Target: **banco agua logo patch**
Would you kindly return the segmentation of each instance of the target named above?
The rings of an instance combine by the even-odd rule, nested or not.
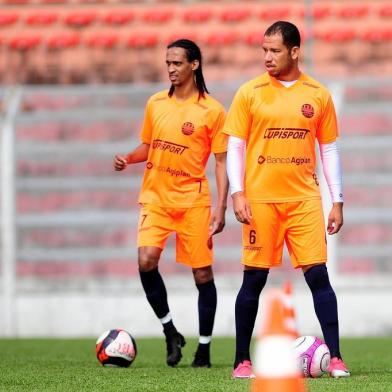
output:
[[[298,166],[309,164],[311,163],[311,159],[307,157],[294,157],[296,156],[286,157],[272,156],[268,155],[265,157],[261,155],[258,158],[258,162],[260,165],[264,163],[267,164],[290,164]]]
[[[310,118],[314,116],[314,109],[312,105],[308,104],[303,104],[301,108],[301,111],[303,115],[307,118]]]
[[[193,134],[195,127],[193,123],[189,122],[185,122],[182,126],[181,130],[184,135],[188,135],[188,136]]]

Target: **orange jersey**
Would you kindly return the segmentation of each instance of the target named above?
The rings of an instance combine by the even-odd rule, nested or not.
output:
[[[141,141],[150,145],[148,157],[139,199],[140,203],[153,204],[165,207],[186,207],[207,206],[211,205],[211,199],[208,181],[205,174],[205,169],[210,153],[221,153],[227,150],[227,135],[223,134],[222,130],[225,118],[225,112],[223,106],[217,101],[208,95],[198,101],[198,93],[183,102],[177,101],[174,96],[169,97],[167,89],[154,95],[147,102],[144,121],[141,133]]]
[[[236,94],[228,114],[223,132],[246,140],[245,194],[250,202],[288,202],[316,198],[320,198],[316,169],[315,139],[321,144],[334,142],[338,135],[336,115],[332,99],[327,89],[318,82],[303,73],[295,84],[287,88],[267,73],[264,74],[244,84]]]

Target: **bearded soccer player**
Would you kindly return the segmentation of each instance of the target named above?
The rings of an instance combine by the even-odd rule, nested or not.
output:
[[[182,357],[181,349],[185,344],[185,339],[175,328],[169,309],[165,285],[158,268],[159,259],[168,237],[172,232],[176,232],[176,261],[192,268],[195,283],[199,293],[198,301],[199,323],[199,344],[192,363],[192,367],[210,367],[210,345],[217,303],[217,295],[211,266],[213,261],[212,246],[212,236],[222,231],[224,227],[228,185],[226,166],[227,135],[222,132],[225,116],[224,107],[208,94],[202,71],[202,56],[199,48],[192,40],[180,39],[167,46],[166,62],[171,88],[157,93],[148,99],[141,134],[141,144],[129,154],[114,157],[114,170],[121,171],[130,164],[147,161],[139,200],[141,208],[138,230],[138,262],[141,281],[148,301],[162,324],[167,346],[167,365],[176,366]],[[218,199],[212,217],[210,212],[211,200],[209,187],[205,172],[205,168],[211,151],[215,156],[215,170]]]
[[[235,310],[236,328],[236,351],[232,378],[253,378],[253,374],[249,348],[258,308],[260,294],[266,283],[270,268],[281,265],[283,245],[286,243],[293,266],[302,270],[313,297],[315,311],[331,355],[331,362],[328,370],[332,377],[346,377],[350,375],[340,353],[337,302],[326,268],[327,254],[325,228],[319,186],[316,174],[315,140],[318,141],[324,174],[328,184],[333,204],[328,219],[327,231],[329,235],[338,233],[343,224],[343,199],[340,160],[336,143],[338,132],[335,110],[330,94],[323,85],[300,71],[298,64],[300,49],[300,35],[296,26],[288,22],[278,21],[269,27],[265,32],[262,45],[265,65],[267,72],[241,86],[234,98],[223,131],[229,135],[227,166],[234,211],[237,220],[243,224],[243,281],[236,300]]]

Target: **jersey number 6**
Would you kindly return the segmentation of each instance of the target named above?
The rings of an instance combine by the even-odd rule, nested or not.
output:
[[[256,231],[254,230],[250,230],[249,235],[249,243],[251,244],[255,244],[256,240]]]

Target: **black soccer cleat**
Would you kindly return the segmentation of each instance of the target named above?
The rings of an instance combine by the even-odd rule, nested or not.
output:
[[[209,351],[205,352],[198,349],[195,354],[195,355],[194,359],[191,365],[194,368],[209,368],[211,367],[210,356]]]
[[[176,332],[166,336],[167,356],[167,365],[174,367],[175,366],[179,363],[182,357],[182,355],[181,348],[185,346],[186,342],[184,338],[180,333]]]

